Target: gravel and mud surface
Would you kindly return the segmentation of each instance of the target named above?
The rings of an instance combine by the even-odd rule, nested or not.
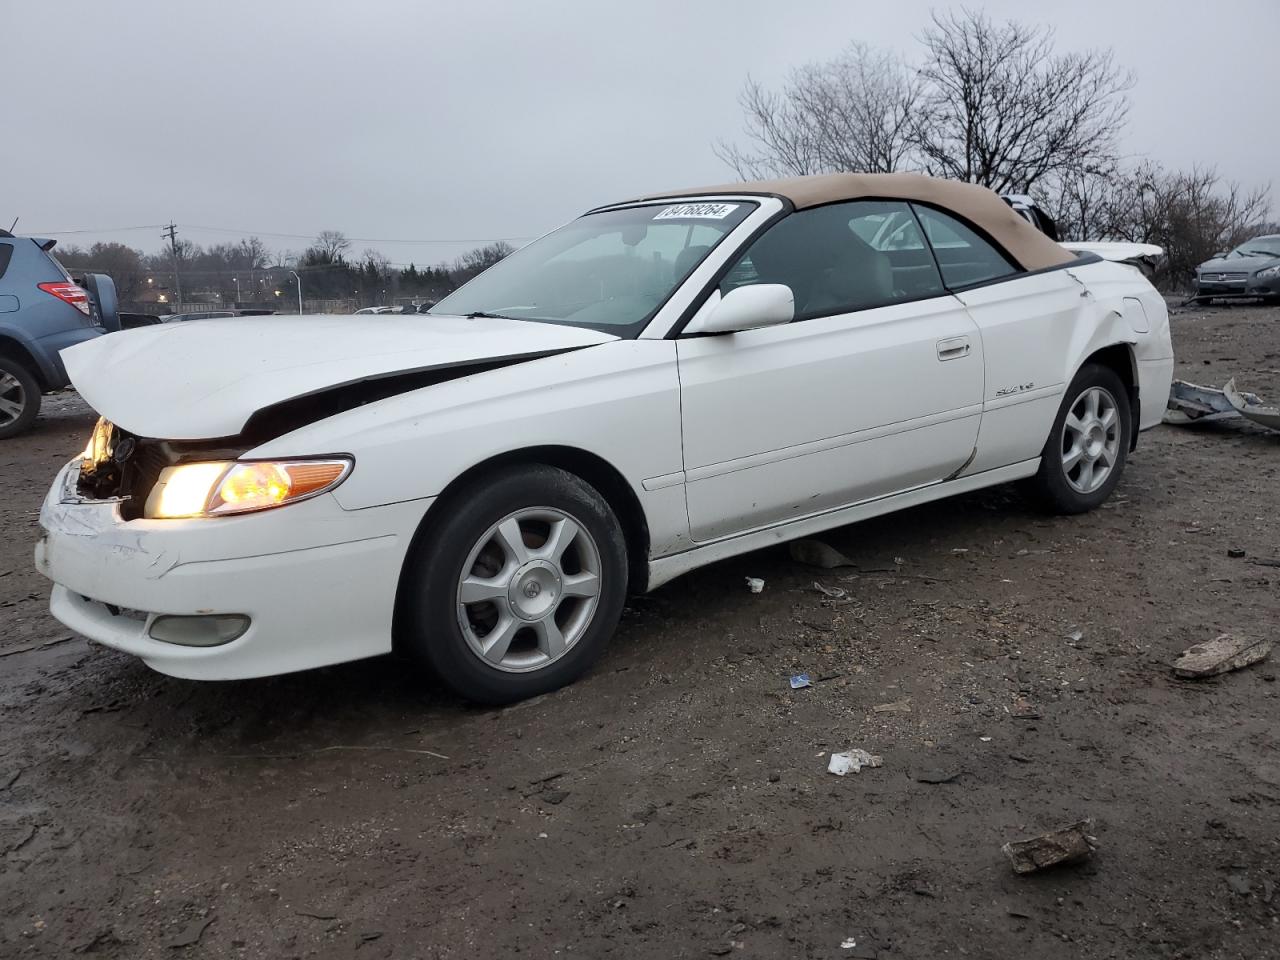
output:
[[[1274,636],[1280,606],[1280,436],[1246,424],[1146,433],[1112,502],[1083,518],[1051,518],[1033,513],[1011,489],[997,489],[832,532],[826,539],[859,567],[815,575],[778,547],[704,569],[630,604],[614,646],[588,678],[557,694],[501,711],[468,707],[390,658],[268,680],[207,685],[169,678],[71,635],[47,614],[47,584],[31,568],[38,506],[55,469],[84,444],[93,416],[71,395],[53,399],[34,433],[0,447],[0,957],[546,957],[1255,958],[1280,956],[1280,663],[1269,662],[1198,684],[1174,680],[1167,664],[1178,651],[1224,632]],[[1265,398],[1280,401],[1280,310],[1240,306],[1177,310],[1178,377],[1220,386],[1230,375]],[[1092,816],[1100,849],[1080,865],[1018,877],[1000,852],[1003,842]],[[840,779],[826,772],[828,753],[855,747],[884,756],[884,766]],[[805,671],[818,683],[792,692],[787,677]],[[845,602],[818,593],[813,582],[848,591]],[[745,576],[766,580],[762,594],[747,592]]]

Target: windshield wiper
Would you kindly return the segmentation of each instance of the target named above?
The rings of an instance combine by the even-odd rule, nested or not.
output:
[[[466,319],[501,319],[516,320],[516,318],[500,314],[483,311],[474,311],[464,315]]]
[[[1273,258],[1280,257],[1280,253],[1273,251],[1261,249],[1256,249],[1252,250],[1245,250],[1242,252],[1246,255],[1264,256]]]

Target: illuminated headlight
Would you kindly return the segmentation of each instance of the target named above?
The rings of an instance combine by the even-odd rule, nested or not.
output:
[[[232,515],[274,508],[322,494],[338,486],[348,476],[353,464],[349,458],[273,461],[216,461],[181,464],[165,468],[147,499],[144,516],[148,518],[187,518]]]
[[[1280,264],[1260,270],[1255,275],[1255,279],[1262,280],[1271,280],[1280,277]]]

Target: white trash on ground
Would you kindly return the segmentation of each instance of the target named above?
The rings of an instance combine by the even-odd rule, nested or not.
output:
[[[871,768],[881,767],[883,763],[883,758],[861,749],[855,749],[842,753],[833,753],[830,757],[827,771],[839,776],[844,776],[850,772],[857,773],[864,767]]]

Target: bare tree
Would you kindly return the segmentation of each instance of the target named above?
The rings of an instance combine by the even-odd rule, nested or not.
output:
[[[450,276],[454,284],[460,285],[492,266],[514,252],[516,248],[506,241],[500,240],[466,252],[456,259],[449,270]]]
[[[327,262],[338,262],[350,246],[350,242],[342,232],[334,230],[324,230],[318,234],[312,249],[319,250],[325,255]]]
[[[928,173],[982,184],[1000,192],[1029,192],[1051,176],[1073,170],[1103,169],[1114,161],[1118,136],[1126,121],[1132,76],[1117,66],[1111,51],[1055,54],[1053,30],[1044,26],[1029,26],[1012,21],[996,23],[982,13],[965,9],[958,12],[936,12],[922,38],[928,55],[920,73],[925,87],[912,138]]]
[[[921,92],[918,81],[898,57],[856,42],[834,60],[802,66],[791,73],[780,91],[771,91],[749,77],[738,100],[745,114],[748,148],[722,141],[713,149],[743,179],[843,171],[890,172],[906,164],[911,147],[912,118]]]
[[[270,263],[270,254],[264,242],[258,236],[252,236],[240,241],[239,245],[239,253],[243,267],[252,270],[262,269]]]
[[[146,272],[143,256],[139,251],[118,242],[99,242],[91,245],[88,249],[72,246],[57,248],[56,255],[65,266],[77,271],[106,273],[111,277],[121,300],[132,301],[144,285]]]
[[[1057,204],[1059,226],[1067,239],[1104,239],[1156,243],[1166,250],[1166,276],[1158,278],[1174,288],[1185,284],[1194,273],[1195,267],[1216,253],[1267,231],[1265,222],[1270,212],[1269,188],[1245,189],[1235,182],[1224,181],[1213,168],[1194,168],[1189,171],[1170,171],[1149,160],[1126,170],[1067,178],[1060,182]]]

